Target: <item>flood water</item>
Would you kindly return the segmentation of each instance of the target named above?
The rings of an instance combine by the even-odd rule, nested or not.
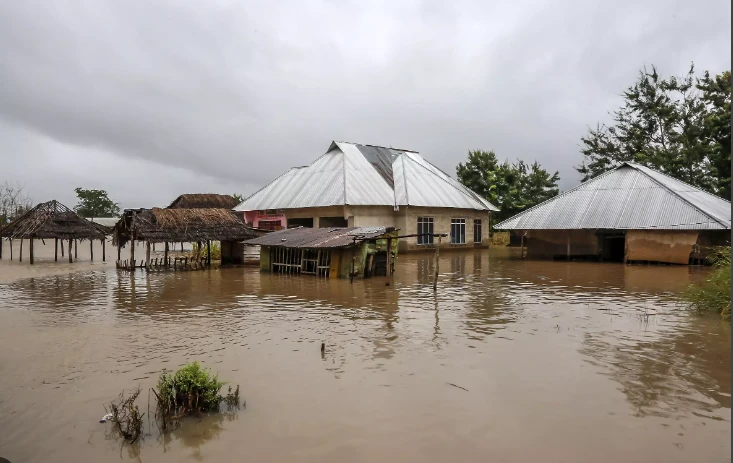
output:
[[[698,268],[519,260],[509,248],[441,254],[438,294],[432,293],[433,255],[401,255],[393,279],[379,278],[354,282],[260,274],[256,268],[170,273],[128,273],[115,270],[113,263],[78,264],[81,271],[69,273],[69,264],[42,263],[31,278],[15,278],[28,264],[0,262],[0,289],[0,456],[13,462],[188,461],[211,462],[344,462],[348,461],[459,462],[717,462],[730,461],[731,378],[730,325],[716,318],[691,315],[678,306],[673,295],[706,272]],[[151,436],[130,447],[109,435],[110,424],[99,424],[104,405],[125,388],[153,386],[162,368],[174,369],[189,360],[200,360],[229,382],[240,385],[247,407],[235,414],[192,419],[167,438]],[[147,414],[146,391],[138,401]]]

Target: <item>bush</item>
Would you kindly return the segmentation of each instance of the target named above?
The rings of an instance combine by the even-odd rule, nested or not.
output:
[[[713,263],[713,268],[705,281],[690,286],[682,295],[690,308],[700,313],[707,312],[719,312],[724,319],[730,320],[731,308],[731,246],[715,248],[713,254],[709,257]]]
[[[231,394],[231,386],[227,398],[222,397],[219,392],[226,383],[219,380],[217,374],[213,374],[206,368],[202,368],[199,362],[193,362],[185,365],[173,374],[171,374],[165,370],[161,373],[157,385],[157,389],[152,389],[158,402],[156,415],[164,430],[178,425],[182,417],[193,412],[198,413],[205,411],[219,411],[220,404],[225,401],[230,408],[239,405],[239,385],[236,389],[236,396]]]
[[[192,247],[191,258],[196,257],[200,259],[207,259],[207,247],[205,243],[200,246],[195,242]],[[221,250],[220,243],[216,241],[212,241],[210,245],[211,253],[211,257],[212,261],[221,260]]]
[[[491,244],[499,246],[507,246],[510,242],[510,232],[504,232],[494,231],[491,235]]]
[[[111,402],[109,406],[105,406],[105,411],[112,416],[108,419],[114,424],[114,429],[125,439],[131,443],[133,443],[141,436],[143,427],[143,418],[144,414],[141,414],[138,408],[134,403],[140,394],[140,389],[138,388],[131,392],[128,396],[125,396],[124,391],[120,394],[116,402]]]

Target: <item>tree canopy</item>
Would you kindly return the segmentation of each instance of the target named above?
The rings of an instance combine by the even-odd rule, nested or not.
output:
[[[731,78],[729,70],[713,77],[706,71],[701,78],[696,76],[693,64],[685,76],[661,77],[653,65],[650,71],[645,68],[640,71],[637,81],[622,93],[623,106],[611,113],[613,122],[609,125],[599,124],[581,139],[584,161],[575,169],[583,175],[583,182],[625,162],[634,162],[653,168],[685,182],[727,199],[731,199],[731,147],[730,143],[731,91]]]
[[[108,193],[104,190],[76,188],[75,191],[78,198],[78,203],[73,209],[84,218],[114,217],[118,215],[120,210],[118,204],[114,203],[108,196]]]
[[[501,211],[495,214],[498,220],[503,220],[557,195],[559,191],[558,187],[559,173],[551,174],[540,166],[535,160],[531,165],[519,160],[513,164],[507,160],[500,164],[494,151],[469,151],[466,163],[459,163],[456,170],[458,179],[460,182],[498,207]]]

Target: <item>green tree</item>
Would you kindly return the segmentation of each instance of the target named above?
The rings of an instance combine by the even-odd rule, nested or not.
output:
[[[239,203],[243,202],[245,198],[244,197],[243,195],[238,193],[231,194],[233,195],[231,196]]]
[[[73,208],[77,213],[83,217],[89,218],[100,217],[114,217],[118,215],[120,210],[118,204],[113,202],[108,196],[107,192],[103,190],[76,188],[75,191],[78,198],[78,204]]]
[[[694,65],[683,77],[661,77],[653,65],[650,72],[645,68],[640,71],[637,81],[622,93],[624,105],[612,113],[613,124],[599,124],[581,139],[584,160],[576,169],[582,174],[585,181],[619,165],[623,162],[634,162],[651,167],[707,191],[730,198],[730,80],[729,73],[711,78],[706,71],[702,79],[695,77]],[[720,179],[727,174],[727,180]]]
[[[507,161],[500,163],[493,151],[478,151],[469,151],[467,163],[459,163],[456,170],[460,182],[498,207],[501,211],[496,214],[497,220],[502,220],[553,197],[558,194],[559,172],[550,174],[536,161],[530,165],[521,160],[514,163]]]

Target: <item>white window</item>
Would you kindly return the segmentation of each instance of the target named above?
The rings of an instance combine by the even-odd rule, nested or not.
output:
[[[451,218],[451,229],[450,236],[452,244],[465,244],[466,222],[465,218]]]
[[[481,243],[482,241],[482,220],[480,219],[474,219],[474,243]]]
[[[417,238],[417,245],[426,245],[433,244],[434,222],[434,217],[418,217],[417,222],[417,234],[419,235]]]

